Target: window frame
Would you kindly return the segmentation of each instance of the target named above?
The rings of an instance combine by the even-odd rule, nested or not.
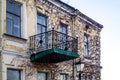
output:
[[[96,55],[97,45],[97,36],[95,34],[94,39],[94,52]]]
[[[84,41],[83,39],[84,43],[84,56],[87,58],[91,57],[90,56],[90,39],[91,39],[89,34],[85,33],[84,34]],[[86,37],[86,42],[85,40]]]
[[[65,76],[65,80],[68,80],[69,75],[66,73],[62,73],[60,74],[60,78],[61,80],[61,76]]]
[[[37,13],[37,30],[38,28],[38,24],[40,26],[41,30],[41,34],[42,33],[43,33],[42,28],[43,26],[45,29],[45,33],[47,30],[47,16],[42,14],[38,12]],[[38,23],[38,16],[41,16],[45,18],[45,25],[44,25],[40,23]],[[40,34],[40,33],[38,33],[38,30],[37,32],[37,34]]]
[[[21,21],[22,13],[21,15],[22,9],[22,4],[16,1],[11,1],[7,0],[6,3],[6,33],[13,36],[17,37],[21,37]],[[7,11],[7,1],[8,1],[12,4],[19,5],[20,7],[20,15],[18,15],[9,11]],[[13,15],[12,16],[12,31],[11,32],[12,34],[7,33],[7,14]],[[14,25],[14,17],[20,18],[18,19],[20,20],[19,27],[19,35],[15,36],[17,35],[13,35],[15,34],[14,31],[15,26]]]
[[[7,75],[8,75],[8,70],[17,71],[19,72],[19,80],[22,80],[22,70],[20,69],[8,68],[7,69]],[[7,80],[9,80],[8,77],[8,76],[7,76]]]
[[[92,80],[95,80],[95,75],[92,75]]]
[[[62,34],[66,34],[67,36],[68,32],[68,25],[60,22],[60,31]],[[61,32],[61,27],[64,27],[65,27],[66,31],[66,33]],[[62,25],[63,26],[61,26],[61,25]],[[63,29],[64,28],[62,28],[62,29]]]
[[[40,76],[38,74],[43,73],[45,74],[45,80],[49,80],[48,77],[48,72],[43,72],[41,71],[37,73],[37,78],[37,80],[38,80],[38,76]]]
[[[63,42],[61,43],[60,44],[60,48],[64,50],[69,50],[67,48],[67,44],[68,32],[68,25],[61,22],[60,23],[60,31],[59,29],[60,33],[60,42]],[[63,30],[64,32],[64,30],[62,29],[66,29],[64,34]]]

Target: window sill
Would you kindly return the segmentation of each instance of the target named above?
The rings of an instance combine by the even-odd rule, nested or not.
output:
[[[3,36],[11,37],[17,39],[25,41],[27,41],[27,39],[19,37],[12,35],[5,33],[4,32]]]

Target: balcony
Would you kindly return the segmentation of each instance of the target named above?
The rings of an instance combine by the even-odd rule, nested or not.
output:
[[[32,53],[30,58],[31,60],[31,62],[49,63],[56,63],[69,60],[74,59],[79,57],[78,52],[77,54],[78,48],[78,39],[67,35],[54,30],[53,28],[53,30],[39,34],[35,35],[30,37],[30,49],[29,49]]]

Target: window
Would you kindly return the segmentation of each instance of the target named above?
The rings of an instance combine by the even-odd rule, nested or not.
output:
[[[60,23],[60,32],[66,34],[67,34],[67,25]]]
[[[61,23],[60,26],[60,32],[63,34],[60,34],[60,48],[66,50],[67,50],[67,25]]]
[[[97,43],[97,36],[94,36],[94,52],[96,55]]]
[[[38,80],[48,80],[47,77],[48,76],[46,72],[39,72],[38,75]]]
[[[85,78],[84,80],[90,80],[90,75],[87,75],[86,73]]]
[[[13,69],[7,69],[7,80],[21,80],[21,70]]]
[[[6,10],[6,33],[17,37],[21,37],[21,5],[15,2],[8,0],[7,0],[6,5],[7,5]]]
[[[84,53],[85,57],[90,57],[90,36],[89,35],[85,33],[84,36]]]
[[[60,75],[60,80],[68,80],[68,74],[64,74],[64,73]]]
[[[47,17],[38,13],[37,18],[37,33],[39,34],[45,32],[46,32],[47,28]]]
[[[79,80],[85,80],[84,77],[84,75],[79,73]]]
[[[38,13],[37,16],[37,34],[43,33],[46,32],[47,28],[47,17],[43,15]],[[43,35],[38,36],[38,40],[40,43],[39,42],[39,47],[41,50],[41,51],[46,49],[47,45],[47,39],[45,34],[41,34]]]
[[[92,80],[95,80],[95,76],[93,74],[92,76]]]

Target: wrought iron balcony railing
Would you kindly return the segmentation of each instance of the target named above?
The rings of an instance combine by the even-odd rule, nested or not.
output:
[[[77,52],[78,48],[78,39],[67,35],[63,33],[56,31],[53,29],[53,30],[39,34],[35,35],[30,37],[30,50],[34,52],[35,50],[35,53],[39,52],[53,48],[58,48],[66,51]]]

